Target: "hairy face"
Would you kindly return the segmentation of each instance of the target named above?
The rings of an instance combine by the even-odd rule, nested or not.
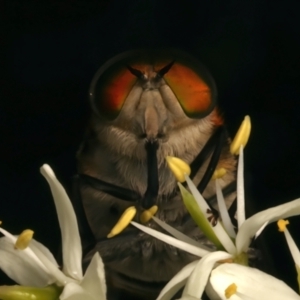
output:
[[[137,193],[139,197],[134,202],[125,200],[85,183],[79,187],[84,210],[89,226],[96,241],[85,257],[85,262],[89,261],[95,251],[99,251],[105,263],[109,275],[115,286],[125,289],[134,290],[139,293],[148,289],[158,292],[160,283],[167,281],[184,266],[195,258],[189,254],[174,248],[145,234],[130,226],[121,234],[111,239],[106,239],[108,234],[126,208],[133,205],[137,208],[136,222],[140,221],[139,217],[145,208],[143,202],[151,184],[151,178],[159,184],[153,201],[158,207],[157,217],[204,244],[209,244],[187,214],[178,191],[176,182],[165,162],[165,156],[176,156],[191,164],[199,154],[210,138],[223,123],[215,106],[216,91],[212,80],[194,60],[185,66],[186,56],[182,62],[174,57],[179,54],[175,51],[143,61],[139,52],[119,56],[114,60],[104,66],[96,75],[91,87],[91,103],[94,112],[85,138],[78,153],[78,172],[119,187],[129,189]],[[222,143],[219,159],[215,167],[225,167],[227,172],[220,182],[223,187],[235,179],[235,159],[229,152],[229,138]],[[211,152],[194,175],[193,181],[198,184],[206,171],[211,156]],[[209,181],[203,194],[206,198],[215,194],[214,183]],[[156,144],[154,158],[150,156],[146,146]],[[145,225],[161,230],[152,220]],[[233,197],[227,199],[227,207],[231,204]],[[151,284],[158,284],[156,290]],[[152,174],[148,169],[155,169]]]

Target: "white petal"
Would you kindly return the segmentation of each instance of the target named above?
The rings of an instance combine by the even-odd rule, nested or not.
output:
[[[59,298],[61,300],[103,300],[107,298],[95,297],[91,295],[84,289],[79,285],[77,283],[69,282],[65,287],[62,293]]]
[[[226,252],[221,251],[217,251],[209,254],[205,256],[199,261],[188,280],[185,287],[182,296],[192,296],[199,299],[202,295],[207,282],[211,272],[216,262],[222,260],[232,258],[232,256]]]
[[[300,296],[282,281],[257,269],[251,268],[236,264],[226,264],[221,265],[212,271],[210,281],[211,285],[220,297],[225,300],[225,291],[230,284],[235,283],[237,286],[237,295],[233,295],[230,299],[245,299],[260,300],[264,299],[281,300],[285,299],[294,300],[299,300]]]
[[[31,250],[34,252],[34,253],[45,267],[48,273],[54,278],[55,278],[55,283],[61,286],[65,285],[68,282],[74,280],[72,279],[67,277],[58,267],[57,263],[52,255],[49,250],[40,243],[36,241],[32,240],[28,248],[22,251]]]
[[[259,237],[259,236],[265,228],[269,223],[267,220],[258,230],[255,234],[254,239],[255,237],[255,239]]]
[[[51,284],[55,281],[37,262],[35,258],[29,255],[27,251],[15,249],[13,244],[10,239],[6,237],[2,237],[0,240],[0,268],[12,279],[19,284],[28,286],[43,287],[47,285]]]
[[[53,171],[49,165],[43,165],[40,170],[42,174],[46,179],[50,186],[51,190],[54,200],[61,230],[62,239],[63,257],[63,269],[65,274],[75,279],[80,280],[82,279],[82,269],[81,265],[82,251],[80,238],[76,216],[73,208],[69,198],[65,190],[56,178]]]
[[[194,183],[192,181],[189,177],[190,176],[185,175],[185,178],[189,188],[195,199],[201,211],[206,215],[207,215],[207,211],[211,209],[210,208],[207,203],[206,201],[198,190]]]
[[[227,209],[224,198],[219,181],[219,179],[216,179],[215,181],[216,187],[216,191],[218,206],[222,221],[224,227],[226,231],[231,238],[235,238],[236,236],[236,234]]]
[[[237,213],[238,228],[240,228],[244,222],[245,220],[245,211],[244,182],[244,170],[243,151],[243,145],[241,145],[239,149],[239,158],[238,162],[237,179],[237,210],[236,215]]]
[[[280,219],[284,219],[289,217],[299,215],[300,213],[300,198],[293,201],[262,211],[254,215],[246,220],[242,225],[237,234],[236,242],[237,252],[239,253],[243,252],[247,252],[249,246],[251,241],[251,239],[266,221],[270,223],[276,221]]]
[[[193,261],[195,262],[190,263],[180,270],[167,284],[162,290],[159,295],[157,299],[158,300],[168,300],[172,298],[185,284],[188,278],[194,269],[198,262],[199,261]]]
[[[208,247],[206,247],[200,243],[179,231],[173,227],[157,218],[158,217],[153,216],[152,219],[165,230],[171,234],[176,238],[182,241],[195,246],[200,247],[206,250],[211,251]]]
[[[49,273],[47,269],[34,252],[30,247],[28,247],[23,250],[22,250],[24,254],[25,255],[29,256],[32,261],[36,261],[35,262],[45,273]],[[7,239],[11,244],[11,246],[14,250],[14,246],[17,240],[18,236],[15,236],[10,233],[4,229],[0,227],[0,231]]]
[[[166,243],[183,250],[194,255],[201,257],[211,252],[207,251],[209,250],[202,249],[193,245],[187,244],[189,243],[184,242],[155,230],[137,223],[135,222],[131,222],[131,224],[148,234]]]
[[[93,257],[86,271],[83,279],[80,285],[83,288],[96,298],[103,299],[107,298],[106,297],[106,283],[105,279],[104,266],[101,258],[98,252],[96,252]]]
[[[237,251],[236,252],[236,248],[230,237],[225,230],[219,220],[216,225],[212,227],[214,232],[225,249],[228,252],[233,255],[235,255]]]
[[[226,250],[228,252],[234,255],[236,254],[236,248],[229,236],[222,226],[218,220],[217,225],[213,226],[210,224],[212,229],[216,235],[220,242]],[[185,178],[189,188],[195,199],[200,209],[207,218],[210,216],[208,212],[210,208],[201,194],[198,190],[197,188],[190,178],[186,175],[185,174]]]
[[[55,282],[60,285],[64,285],[69,280],[59,269],[56,261],[50,251],[44,246],[40,243],[32,239],[27,248],[23,249],[21,254],[26,256],[34,263],[45,273],[51,277],[51,282]],[[18,237],[11,234],[3,228],[0,228],[0,232],[4,234],[7,239],[11,244],[11,248],[13,249]]]
[[[39,252],[42,252],[45,257],[55,266],[58,268],[59,266],[56,261],[53,255],[49,250],[47,247],[46,247],[41,243],[33,239],[32,241],[31,239],[29,246],[33,251],[36,255],[38,251]]]

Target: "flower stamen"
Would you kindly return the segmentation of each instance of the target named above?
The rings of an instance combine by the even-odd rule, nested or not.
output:
[[[245,147],[248,141],[250,135],[251,127],[251,123],[250,118],[247,114],[244,119],[237,132],[230,146],[230,152],[235,155],[238,155],[241,146]]]
[[[285,236],[288,246],[296,266],[300,267],[300,252],[296,244],[289,231],[286,227],[289,223],[289,222],[290,221],[281,219],[277,222],[278,228],[279,226],[279,231],[283,232]]]
[[[213,175],[212,178],[213,179],[218,179],[223,177],[227,172],[225,168],[220,168],[215,170]]]
[[[278,219],[277,226],[278,224],[278,229],[280,232],[284,232],[286,230],[286,226],[290,223],[288,222],[290,221],[281,219],[279,221]]]
[[[158,207],[159,206],[155,205],[153,206],[147,210],[143,211],[140,217],[140,219],[141,223],[145,224],[146,223],[155,215],[158,209]]]
[[[28,246],[33,237],[34,231],[30,230],[31,229],[26,229],[19,235],[14,245],[15,249],[22,250],[26,249]]]
[[[173,174],[177,180],[177,181],[181,182],[181,183],[186,181],[185,176],[185,175],[189,176],[191,172],[190,166],[185,162],[177,157],[167,156],[166,159],[168,165]]]
[[[132,207],[129,207],[124,211],[116,225],[113,228],[107,236],[107,238],[110,238],[122,232],[130,223],[133,219],[136,214],[136,209],[134,206],[130,206]]]
[[[237,290],[237,285],[234,283],[233,283],[227,287],[225,291],[225,295],[226,299],[229,299],[232,295],[236,294]]]

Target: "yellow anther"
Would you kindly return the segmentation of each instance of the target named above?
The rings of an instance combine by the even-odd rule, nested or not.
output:
[[[34,232],[32,230],[28,229],[26,230],[24,230],[18,237],[14,247],[15,247],[15,249],[23,250],[27,248],[29,244],[32,239]]]
[[[279,221],[278,219],[277,226],[278,224],[278,229],[280,232],[284,232],[286,228],[286,227],[289,223],[289,221],[287,220],[280,219]]]
[[[142,223],[147,223],[152,217],[153,216],[155,215],[158,209],[158,206],[155,205],[150,208],[150,209],[143,211],[140,217],[141,224]]]
[[[136,208],[133,206],[131,206],[124,211],[116,225],[113,228],[107,236],[107,238],[110,238],[122,232],[130,223],[134,217],[136,213]]]
[[[226,299],[229,299],[232,295],[236,294],[237,290],[237,285],[234,283],[233,283],[227,287],[225,291],[225,295]]]
[[[171,156],[167,156],[166,159],[169,167],[173,173],[173,174],[177,180],[177,181],[181,182],[181,183],[185,181],[185,174],[189,176],[191,172],[190,166],[187,163],[180,159],[176,157]]]
[[[239,154],[239,150],[241,145],[244,147],[245,147],[248,141],[250,135],[251,129],[251,121],[249,116],[247,114],[244,119],[230,146],[230,152],[233,154],[237,155]]]
[[[2,221],[0,221],[0,226],[2,223]]]
[[[222,177],[227,173],[226,169],[222,168],[217,169],[215,170],[213,175],[212,178],[213,179],[217,179]]]

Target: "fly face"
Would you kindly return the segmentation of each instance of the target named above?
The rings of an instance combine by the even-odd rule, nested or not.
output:
[[[226,168],[227,172],[222,181],[223,188],[234,181],[235,159],[229,152],[229,139],[224,129],[223,122],[216,108],[216,89],[212,78],[200,63],[184,53],[173,50],[166,51],[134,51],[119,55],[108,62],[96,73],[90,88],[90,97],[93,113],[87,133],[78,153],[78,166],[81,198],[88,225],[95,239],[93,249],[84,257],[87,262],[95,251],[99,251],[115,286],[142,294],[147,290],[157,293],[162,285],[184,266],[196,257],[168,245],[145,234],[130,226],[118,236],[108,240],[107,235],[127,207],[135,205],[138,212],[134,220],[139,222],[140,214],[153,205],[158,205],[157,217],[205,244],[209,244],[191,220],[182,203],[176,182],[165,161],[166,156],[176,156],[191,164],[193,180],[205,197],[213,199],[215,192],[211,176],[216,168]],[[160,230],[153,222],[149,221],[147,225]],[[232,202],[233,197],[228,197],[227,202],[228,208]]]

